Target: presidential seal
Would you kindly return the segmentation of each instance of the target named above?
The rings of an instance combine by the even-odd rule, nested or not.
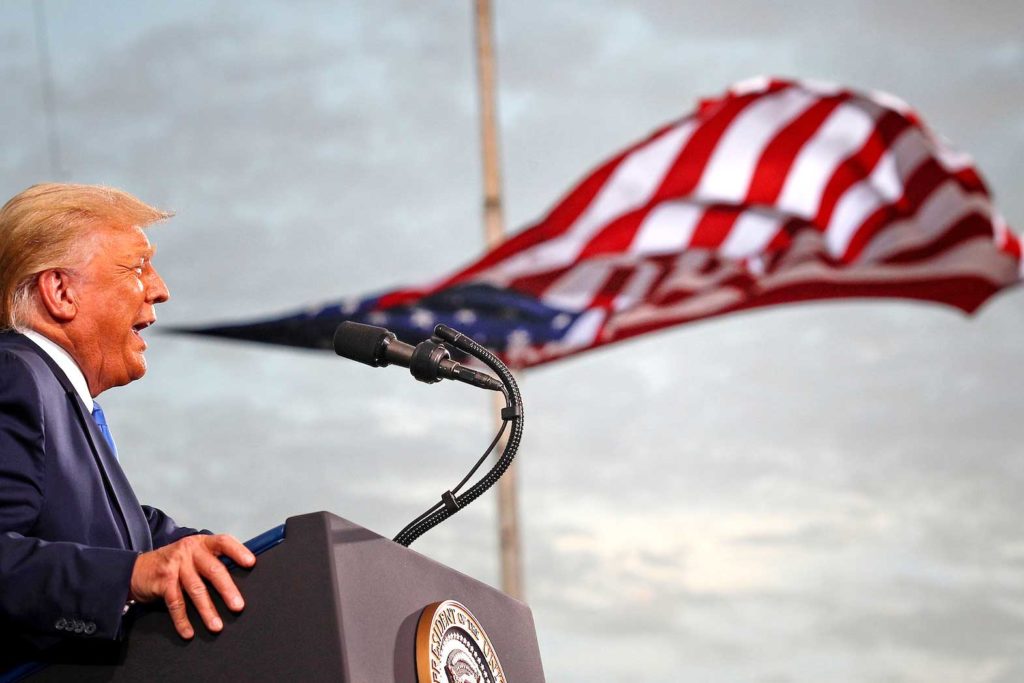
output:
[[[508,683],[491,642],[477,620],[464,605],[452,600],[430,604],[423,612],[418,622],[416,648],[418,683]]]

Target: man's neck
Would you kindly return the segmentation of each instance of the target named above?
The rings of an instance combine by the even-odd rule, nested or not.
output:
[[[21,330],[22,334],[33,342],[57,364],[66,375],[87,408],[91,412],[93,408],[93,399],[88,388],[88,384],[80,367],[71,355],[58,344],[41,333],[33,330]]]

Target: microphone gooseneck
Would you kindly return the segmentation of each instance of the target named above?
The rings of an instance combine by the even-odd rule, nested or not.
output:
[[[424,533],[445,520],[475,500],[497,482],[511,464],[521,442],[524,416],[522,398],[517,384],[511,372],[504,363],[488,350],[467,336],[445,325],[437,325],[434,331],[435,337],[476,358],[493,370],[503,385],[502,392],[506,400],[506,405],[501,411],[502,425],[488,448],[470,471],[455,488],[442,494],[440,501],[407,525],[393,540],[402,545],[407,546]],[[510,434],[501,455],[493,467],[464,493],[458,493],[479,468],[500,440],[505,431],[511,424]]]
[[[443,493],[440,500],[401,530],[392,540],[407,547],[421,535],[442,522],[472,502],[497,482],[511,464],[520,445],[523,427],[523,404],[517,383],[506,365],[492,353],[469,337],[445,325],[437,325],[432,338],[413,347],[398,340],[395,334],[383,328],[346,321],[339,326],[334,337],[334,346],[338,355],[375,367],[383,367],[392,364],[408,367],[416,380],[434,384],[443,378],[454,379],[477,387],[503,392],[506,405],[501,411],[502,424],[488,448],[467,474],[454,488]],[[461,490],[482,465],[510,425],[511,431],[501,455],[491,470],[461,495]],[[498,378],[465,367],[451,360],[446,344],[475,358],[494,371]]]

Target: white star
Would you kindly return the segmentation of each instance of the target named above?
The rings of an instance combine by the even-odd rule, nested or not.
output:
[[[529,346],[531,339],[529,332],[525,329],[517,328],[510,333],[507,337],[508,346],[510,350],[519,349]]]
[[[388,320],[388,316],[384,313],[379,311],[372,311],[367,317],[370,323],[377,325],[381,325],[386,324]]]
[[[414,309],[410,316],[410,321],[414,326],[425,329],[429,329],[434,324],[435,318],[429,311],[422,309]]]
[[[565,313],[560,313],[552,319],[551,326],[553,329],[562,330],[570,324],[572,319],[571,316]]]
[[[471,324],[477,321],[477,317],[473,311],[466,309],[460,309],[453,314],[457,322],[464,324]]]

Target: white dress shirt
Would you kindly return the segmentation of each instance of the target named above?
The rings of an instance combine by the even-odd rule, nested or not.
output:
[[[89,391],[87,382],[82,371],[76,362],[67,351],[51,340],[32,330],[26,330],[21,332],[32,341],[50,357],[54,360],[67,377],[90,413],[93,409],[93,399]]]

